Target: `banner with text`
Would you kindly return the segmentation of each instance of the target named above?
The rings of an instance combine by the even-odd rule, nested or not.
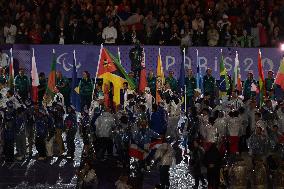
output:
[[[19,55],[15,57],[19,63],[20,67],[24,67],[30,69],[31,65],[31,49],[34,48],[38,68],[38,72],[42,72],[49,73],[52,59],[52,50],[55,49],[57,60],[57,70],[60,70],[65,76],[70,77],[72,76],[72,67],[73,51],[76,51],[78,77],[81,77],[83,71],[89,71],[92,77],[95,77],[100,50],[100,46],[74,45],[30,45],[28,49],[15,49],[14,53]],[[204,75],[206,68],[212,68],[214,77],[219,78],[219,64],[221,56],[221,48],[205,47],[192,48],[187,49],[185,60],[186,69],[191,68],[195,73],[197,62],[199,59],[201,71]],[[233,74],[235,62],[235,57],[236,51],[238,51],[241,71],[242,79],[246,78],[248,72],[253,72],[257,80],[257,58],[258,48],[223,48],[224,61],[229,75]],[[165,74],[167,75],[169,70],[174,71],[176,77],[178,78],[179,72],[183,57],[180,47],[174,46],[166,46],[161,48],[160,46],[163,65]],[[276,73],[279,67],[280,60],[283,56],[283,52],[276,48],[261,48],[263,63],[265,72],[272,70]],[[145,50],[145,55],[146,69],[156,71],[157,59],[159,48],[158,46],[142,46]],[[130,71],[131,63],[129,56],[129,50],[135,46],[119,46],[121,57],[121,63],[127,71]],[[118,52],[118,46],[105,46],[113,55],[117,56]],[[197,55],[197,49],[198,51],[198,58]]]

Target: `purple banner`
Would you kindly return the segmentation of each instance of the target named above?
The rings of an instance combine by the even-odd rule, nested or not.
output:
[[[14,49],[15,58],[19,61],[20,67],[24,67],[30,70],[31,64],[31,48],[35,49],[36,60],[38,68],[38,72],[44,72],[48,74],[50,70],[50,66],[52,59],[52,49],[55,49],[57,58],[57,70],[61,70],[65,76],[70,77],[72,76],[73,49],[76,51],[78,77],[81,77],[82,72],[86,70],[90,72],[92,77],[95,77],[100,50],[100,46],[70,45],[30,45],[28,49]],[[245,79],[249,71],[253,72],[255,76],[255,79],[258,79],[257,61],[258,53],[258,49],[254,48],[223,48],[223,52],[225,65],[229,74],[232,75],[235,63],[235,54],[238,50],[242,79]],[[213,74],[218,80],[219,76],[219,64],[221,56],[220,52],[221,48],[217,48],[203,47],[197,48],[191,47],[186,53],[186,59],[185,64],[186,68],[192,68],[195,73],[196,68],[197,56],[196,50],[198,50],[200,65],[203,74],[208,67],[213,68]],[[174,71],[176,77],[178,78],[181,64],[183,58],[180,47],[172,46],[168,47],[161,47],[161,55],[165,74],[167,75],[169,70]],[[272,70],[276,73],[279,67],[279,64],[283,53],[278,48],[261,48],[262,56],[262,61],[266,75],[268,70]],[[148,71],[152,69],[155,73],[157,62],[157,58],[159,47],[157,46],[144,46],[146,57],[146,67]],[[130,67],[131,63],[129,57],[129,51],[134,46],[120,46],[121,60],[122,65],[125,67],[126,71],[130,71]],[[118,46],[107,46],[105,47],[117,57]]]

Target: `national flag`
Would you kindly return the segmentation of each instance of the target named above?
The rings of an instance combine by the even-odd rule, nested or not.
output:
[[[137,31],[143,29],[143,24],[141,23],[142,19],[141,15],[138,15],[140,14],[130,12],[123,7],[125,6],[121,6],[119,4],[116,10],[116,16],[119,20],[120,21],[120,25],[128,26],[129,30],[134,25]]]
[[[77,62],[76,57],[76,53],[74,49],[73,55],[72,76],[72,83],[71,88],[72,86],[71,95],[71,101],[72,105],[76,108],[76,111],[80,111],[80,105],[79,101],[80,103],[79,93],[78,80],[77,75],[76,60]]]
[[[128,152],[130,157],[132,157],[140,160],[144,160],[147,154],[146,152],[135,144],[131,144],[129,148],[129,152]]]
[[[155,155],[154,154],[155,152],[163,143],[162,139],[157,139],[148,144],[144,144],[143,149],[137,145],[133,143],[130,145],[129,152],[129,156],[132,157],[136,158],[140,160],[143,160],[149,156]]]
[[[156,77],[157,75],[156,84],[156,103],[159,104],[157,103],[161,102],[161,97],[158,90],[162,88],[164,84],[165,80],[163,69],[162,61],[161,57],[160,48],[159,51],[157,65],[157,72]]]
[[[240,92],[242,91],[242,86],[241,79],[240,68],[238,56],[238,52],[236,51],[235,63],[234,70],[234,89],[235,89]]]
[[[8,84],[9,88],[13,90],[14,88],[14,72],[13,57],[13,52],[11,47],[10,52],[10,56],[9,71],[9,77]]]
[[[38,93],[39,79],[37,69],[34,53],[34,49],[32,49],[32,67],[31,71],[32,85],[32,100],[34,103],[35,105],[38,101]]]
[[[200,68],[200,60],[198,51],[196,48],[197,53],[197,57],[196,62],[197,66],[196,64],[197,68],[196,77],[197,89],[200,89],[203,93],[203,83],[202,74]]]
[[[256,84],[254,83],[252,83],[251,86],[251,90],[252,92],[256,92],[258,95],[259,91],[259,90]]]
[[[112,58],[116,61],[114,62],[120,71],[127,81],[129,85],[132,90],[136,89],[137,86],[136,85],[133,80],[129,77],[122,65],[121,63],[120,52],[118,47],[118,58],[117,58],[110,53],[109,54],[111,57]]]
[[[181,63],[180,71],[180,75],[178,83],[179,85],[179,89],[181,93],[184,92],[185,84],[185,49],[183,49],[183,59]]]
[[[276,84],[280,86],[283,91],[284,89],[284,57],[283,57],[280,63],[279,69],[276,76],[275,83]]]
[[[258,57],[258,65],[259,81],[259,91],[260,99],[259,97],[260,103],[260,108],[263,105],[265,93],[265,82],[263,68],[262,64],[261,53],[260,49],[259,48]]]
[[[55,50],[53,50],[52,57],[51,70],[48,77],[48,83],[46,91],[46,96],[48,100],[50,100],[54,97],[55,93],[54,91],[56,84],[56,57]]]
[[[147,85],[146,71],[145,62],[145,52],[143,47],[142,55],[141,68],[142,68],[140,72],[139,83],[139,92],[144,92],[145,88]]]
[[[108,50],[102,47],[98,68],[97,74],[97,78],[102,78],[103,80],[103,89],[109,89],[103,93],[109,93],[111,82],[113,86],[112,91],[113,89],[113,102],[115,106],[116,106],[120,104],[120,90],[123,86],[123,82],[128,82],[130,87],[135,90],[135,85],[134,85],[132,80],[129,78],[121,64],[119,63],[119,59],[115,58]],[[110,102],[106,102],[107,105]],[[105,101],[107,100],[106,98]]]
[[[227,94],[227,90],[228,90],[230,86],[229,79],[227,73],[227,71],[225,67],[223,53],[222,54],[222,50],[221,48],[221,53],[220,70],[220,79],[219,84],[220,96],[225,96]]]

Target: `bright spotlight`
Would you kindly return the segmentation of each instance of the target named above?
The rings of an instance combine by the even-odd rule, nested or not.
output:
[[[281,43],[280,46],[281,51],[284,51],[284,43]]]

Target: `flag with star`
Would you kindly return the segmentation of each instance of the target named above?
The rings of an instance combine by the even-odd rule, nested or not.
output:
[[[111,92],[113,97],[112,102],[113,100],[114,106],[116,106],[120,104],[120,89],[124,88],[123,87],[123,83],[127,81],[130,87],[130,88],[135,89],[135,85],[132,80],[128,76],[121,64],[119,62],[118,58],[117,58],[110,53],[105,47],[101,51],[97,74],[97,78],[102,78],[103,80],[103,89],[110,89],[112,85],[112,91],[104,91],[105,94],[109,94]],[[105,97],[105,101],[110,99],[106,98]],[[107,105],[110,102],[106,102]]]

